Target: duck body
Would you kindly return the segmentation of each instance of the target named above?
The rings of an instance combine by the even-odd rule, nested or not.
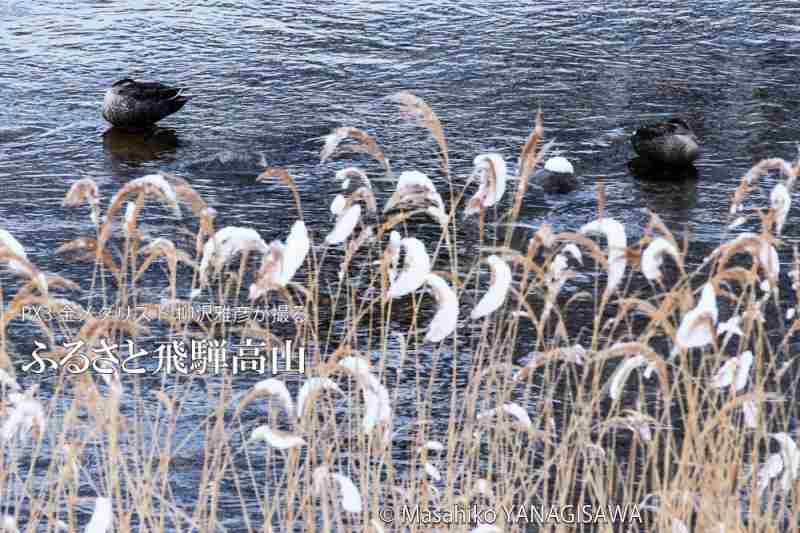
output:
[[[577,179],[574,174],[574,170],[572,164],[565,157],[557,156],[547,160],[544,168],[533,175],[536,180],[546,193],[567,193],[577,189],[579,184]]]
[[[686,122],[679,118],[674,118],[664,122],[645,126],[636,130],[631,139],[634,150],[644,159],[665,165],[678,167],[691,165],[699,154],[699,147],[696,136]]]
[[[125,129],[147,129],[160,120],[178,111],[189,101],[190,97],[182,94],[183,89],[172,87],[156,82],[139,82],[126,78],[116,82],[106,91],[103,106],[103,117],[114,126]]]

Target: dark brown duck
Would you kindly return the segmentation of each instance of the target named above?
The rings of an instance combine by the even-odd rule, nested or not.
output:
[[[189,101],[190,97],[182,94],[183,88],[172,87],[156,82],[138,82],[128,78],[115,82],[106,92],[103,107],[103,117],[115,127],[130,129],[142,129],[150,127],[160,120],[178,111]]]
[[[679,118],[673,118],[667,121],[638,128],[631,139],[634,150],[644,159],[666,165],[679,167],[691,165],[699,154],[699,146],[695,134],[686,122]]]

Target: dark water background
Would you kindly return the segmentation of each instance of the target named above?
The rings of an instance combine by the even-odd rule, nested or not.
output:
[[[800,6],[795,2],[693,2],[690,8],[649,1],[580,3],[550,0],[516,7],[506,2],[285,2],[278,4],[218,2],[0,2],[0,223],[25,245],[30,259],[41,268],[78,279],[87,271],[60,261],[52,251],[67,240],[93,233],[85,209],[65,211],[59,204],[72,180],[93,176],[106,199],[128,180],[158,170],[175,171],[187,179],[219,213],[218,224],[255,227],[266,240],[284,237],[293,217],[288,192],[279,185],[254,183],[262,164],[288,167],[298,184],[316,239],[329,229],[328,205],[338,187],[331,176],[348,162],[318,164],[319,137],[340,125],[361,125],[382,141],[395,171],[417,169],[429,173],[445,191],[430,153],[434,145],[416,130],[398,127],[382,98],[401,89],[412,90],[429,102],[445,124],[455,176],[467,176],[475,154],[496,150],[514,162],[540,107],[544,111],[547,138],[556,140],[555,150],[571,159],[582,181],[582,190],[563,196],[546,196],[536,188],[529,190],[521,222],[535,226],[546,220],[560,229],[575,229],[595,217],[594,177],[605,176],[609,214],[626,224],[631,240],[639,235],[648,219],[642,208],[653,209],[676,231],[691,230],[695,265],[723,237],[730,198],[742,174],[757,160],[770,155],[792,159],[797,154],[798,68],[800,64]],[[144,143],[109,134],[100,113],[103,92],[114,80],[130,76],[183,85],[195,96],[185,109],[160,124],[172,130]],[[686,118],[703,143],[697,180],[668,183],[633,179],[625,165],[634,156],[627,139],[639,124],[676,115]],[[785,251],[799,239],[793,209],[784,231]],[[382,202],[392,191],[391,183],[378,184]],[[776,179],[764,180],[767,195]],[[784,269],[790,257],[781,253]]]

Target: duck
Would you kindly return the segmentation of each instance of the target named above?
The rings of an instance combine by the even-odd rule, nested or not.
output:
[[[641,158],[667,166],[680,167],[692,165],[699,155],[699,146],[697,138],[689,125],[682,118],[672,118],[667,121],[644,126],[636,130],[631,139],[632,144],[634,149]]]
[[[140,82],[126,77],[114,83],[105,93],[102,113],[104,118],[115,127],[131,130],[149,129],[158,121],[180,110],[192,97],[183,94],[183,88],[173,87],[157,82]]]
[[[561,156],[557,156],[547,160],[543,169],[534,174],[534,179],[536,179],[546,193],[567,193],[572,191],[578,187],[578,181],[574,174],[574,169],[572,163],[565,157]]]

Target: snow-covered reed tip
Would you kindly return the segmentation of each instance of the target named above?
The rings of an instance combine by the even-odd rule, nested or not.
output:
[[[469,216],[479,212],[483,208],[491,207],[497,204],[502,198],[505,192],[508,177],[507,172],[507,166],[502,156],[496,153],[480,154],[474,160],[474,167],[473,174],[481,181],[477,193],[468,201],[464,216]]]
[[[366,174],[360,169],[356,167],[347,167],[336,172],[335,176],[341,183],[342,189],[346,190],[350,187],[351,181],[355,179],[360,184],[371,190],[372,188],[371,182]]]
[[[353,373],[362,389],[366,408],[362,424],[365,434],[371,434],[374,428],[381,424],[390,427],[392,418],[392,407],[388,390],[372,372],[369,361],[361,357],[349,356],[339,361],[339,366]]]
[[[512,281],[512,274],[509,266],[503,259],[493,254],[486,259],[489,264],[491,269],[492,279],[487,291],[472,311],[470,316],[473,320],[481,318],[488,315],[498,309],[504,302],[510,289]]]
[[[331,205],[331,213],[337,216],[334,228],[326,237],[325,242],[331,245],[340,244],[349,238],[355,229],[360,220],[362,209],[360,204],[356,203],[351,203],[348,208],[348,203],[345,197],[341,195],[337,195]]]
[[[320,496],[325,495],[329,487],[333,484],[337,485],[341,495],[341,503],[342,507],[346,512],[355,513],[361,513],[363,508],[361,495],[357,487],[349,477],[338,473],[331,473],[328,467],[324,466],[320,466],[315,469],[312,474],[312,488],[314,493]]]
[[[85,533],[106,533],[111,528],[113,519],[111,499],[106,497],[97,497],[95,501],[95,507],[91,518],[85,529]]]
[[[438,304],[438,308],[434,317],[429,324],[427,333],[425,339],[426,342],[439,342],[444,339],[456,329],[458,318],[459,304],[458,299],[456,294],[446,281],[436,274],[429,274],[426,279],[427,284],[431,289]]]
[[[780,236],[791,206],[791,197],[787,188],[783,183],[778,183],[771,192],[770,197],[770,202],[775,218],[775,235]]]
[[[403,171],[399,177],[395,191],[387,203],[384,208],[384,213],[401,206],[425,206],[431,204],[444,212],[444,203],[442,197],[437,191],[434,184],[426,174],[418,171]]]
[[[431,270],[431,265],[430,258],[426,250],[424,243],[417,239],[412,237],[408,237],[401,240],[401,245],[405,250],[405,256],[404,267],[389,288],[388,295],[391,299],[403,296],[416,290],[422,286]]]
[[[596,234],[601,234],[605,236],[608,247],[608,277],[607,286],[605,290],[605,296],[609,297],[614,291],[623,278],[627,264],[626,252],[627,248],[627,239],[624,227],[621,223],[611,218],[602,218],[586,224],[580,229],[580,233],[589,235]]]
[[[80,205],[85,201],[90,205],[90,219],[95,225],[99,224],[99,216],[100,212],[99,203],[99,195],[98,188],[95,181],[91,178],[82,178],[73,183],[64,198],[62,204],[65,207],[72,207]]]
[[[24,247],[11,233],[4,229],[0,229],[0,251],[4,251],[14,255],[25,261],[29,261]],[[25,265],[20,262],[9,259],[7,262],[9,269],[13,271],[23,273],[28,271]]]
[[[129,195],[138,193],[142,193],[155,196],[164,204],[172,210],[175,216],[180,217],[181,212],[176,191],[174,187],[160,174],[151,174],[133,180],[125,184],[111,199],[111,207],[108,214],[110,215],[120,206],[123,199]]]
[[[13,392],[7,396],[11,406],[6,412],[6,417],[0,429],[0,437],[5,441],[12,439],[15,435],[26,436],[35,425],[40,433],[44,431],[46,423],[44,409],[40,401],[34,397],[35,388],[27,390],[25,393]]]
[[[267,425],[261,425],[253,430],[250,439],[252,441],[257,441],[262,440],[270,446],[274,448],[283,450],[296,447],[304,446],[306,442],[304,439],[291,433],[268,427]]]
[[[662,276],[661,269],[663,262],[663,257],[667,255],[671,256],[676,262],[680,262],[678,248],[672,242],[662,237],[655,239],[647,246],[642,254],[641,261],[641,269],[646,278],[651,281],[660,280]]]
[[[614,374],[612,376],[609,387],[609,396],[614,400],[620,399],[625,383],[632,371],[647,363],[647,358],[642,355],[634,355],[634,356],[626,358],[615,370]]]
[[[510,402],[512,403],[506,403],[498,408],[494,408],[484,411],[477,415],[477,420],[483,420],[501,413],[509,415],[515,419],[516,423],[520,425],[524,430],[528,431],[533,428],[533,423],[528,414],[523,407],[516,403]]]
[[[249,296],[252,301],[265,295],[270,291],[286,287],[305,260],[310,248],[310,239],[304,221],[298,220],[293,225],[285,242],[273,241],[268,248],[268,252],[264,257],[255,283],[251,284],[249,291]]]
[[[232,226],[228,226],[215,233],[204,245],[200,269],[201,283],[204,285],[208,283],[209,271],[213,268],[214,274],[218,274],[222,267],[231,261],[237,254],[252,251],[256,251],[262,254],[268,252],[268,246],[254,229]]]
[[[746,387],[753,362],[754,357],[751,351],[747,350],[739,355],[726,361],[718,371],[712,380],[712,385],[717,388],[724,388],[733,385],[734,390],[738,392]]]
[[[705,346],[715,341],[716,324],[718,319],[718,311],[714,286],[710,283],[706,283],[703,287],[699,303],[684,316],[676,334],[676,345],[682,349],[686,349]]]
[[[298,420],[303,418],[309,401],[324,390],[330,390],[340,394],[344,394],[338,385],[330,379],[325,377],[314,377],[305,380],[297,396],[297,416]]]

